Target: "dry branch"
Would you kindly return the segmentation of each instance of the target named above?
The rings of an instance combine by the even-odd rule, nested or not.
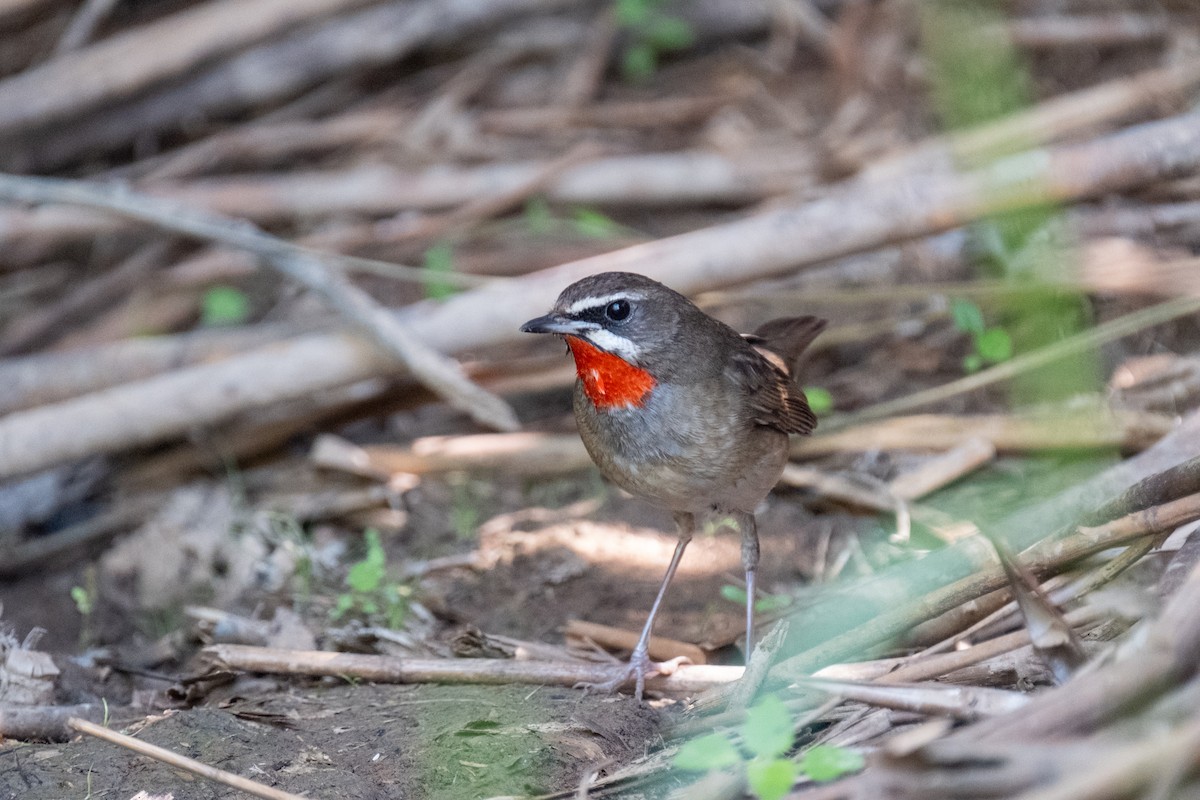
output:
[[[999,739],[1087,731],[1100,722],[1192,676],[1200,663],[1200,568],[1198,564],[1145,633],[1117,660],[1092,671],[1082,673],[1072,681],[1042,695],[1021,714],[997,719],[965,734],[970,740]]]
[[[111,730],[101,725],[78,718],[71,718],[67,724],[71,729],[103,740],[169,765],[173,768],[184,771],[233,788],[264,800],[307,800],[302,796],[271,787],[184,756],[169,750]]]
[[[1004,571],[993,556],[978,563],[976,572],[957,581],[944,585],[918,600],[883,611],[869,621],[832,638],[776,667],[784,674],[804,673],[891,640],[903,631],[943,613],[960,604],[1005,586],[1007,581]],[[1048,538],[1021,553],[1019,559],[1033,574],[1042,576],[1108,548],[1128,544],[1143,536],[1157,533],[1200,518],[1200,494],[1189,496],[1124,517],[1097,528],[1080,528],[1068,536]]]
[[[390,215],[406,209],[432,210],[458,206],[486,197],[507,197],[535,185],[552,201],[600,205],[667,206],[720,203],[735,204],[749,203],[792,190],[814,171],[810,154],[794,152],[753,155],[736,159],[699,151],[612,156],[563,167],[560,159],[543,162],[517,162],[458,168],[442,166],[415,174],[383,165],[361,165],[344,172],[306,173],[206,179],[182,183],[145,184],[146,192],[189,205],[262,222],[341,214]]]
[[[148,133],[176,128],[184,119],[216,116],[277,103],[322,82],[393,62],[431,43],[451,41],[525,13],[550,11],[566,5],[567,0],[427,0],[418,3],[390,2],[303,28],[291,35],[248,50],[173,85],[86,118],[75,127],[44,130],[34,146],[17,139],[10,143],[9,168],[18,171],[44,171],[61,166],[89,152],[123,146]],[[162,21],[185,34],[191,31],[174,15]],[[237,12],[241,0],[224,0]],[[29,114],[17,114],[23,124],[29,124]],[[12,128],[3,124],[0,116],[0,131]]]
[[[51,341],[81,318],[123,298],[146,279],[153,270],[161,266],[169,251],[168,243],[156,242],[144,246],[116,267],[95,278],[64,293],[61,297],[19,318],[0,333],[0,356],[27,351]]]
[[[332,337],[322,335],[304,337],[261,348],[215,363],[178,371],[94,393],[60,403],[8,414],[0,422],[0,475],[9,478],[56,463],[102,452],[112,452],[169,439],[197,425],[223,420],[243,410],[270,405],[284,399],[300,398],[320,390],[356,382],[367,374],[384,374],[393,367],[392,359],[357,337],[347,335]]]
[[[612,674],[605,665],[574,662],[519,661],[510,659],[414,659],[317,651],[294,651],[236,645],[213,645],[202,651],[202,655],[224,668],[243,671],[310,676],[348,676],[384,683],[502,684],[525,683],[571,687],[580,683],[600,683]],[[647,679],[647,687],[656,691],[679,693],[695,692],[736,681],[744,673],[741,667],[684,664],[677,667],[674,674]]]
[[[639,632],[577,619],[569,619],[564,630],[566,637],[590,642],[609,649],[632,651],[636,645],[639,638]],[[703,650],[695,644],[661,636],[652,636],[649,643],[649,656],[656,661],[667,661],[680,657],[686,658],[691,664],[700,665],[706,664],[709,660]]]
[[[849,183],[824,198],[587,259],[460,294],[440,304],[420,304],[401,314],[418,338],[441,352],[457,352],[517,339],[521,322],[545,312],[563,286],[587,274],[614,269],[640,271],[686,293],[776,275],[830,258],[954,227],[999,211],[1094,196],[1200,170],[1200,115],[1188,115],[1148,124],[1085,144],[1006,158],[985,171],[960,175],[918,175],[868,187]],[[0,476],[20,474],[80,456],[170,438],[197,424],[209,424],[245,408],[275,400],[265,392],[237,389],[208,406],[192,406],[190,415],[162,416],[150,431],[136,419],[121,417],[101,394],[37,410],[37,417],[11,415],[0,422]],[[302,385],[310,391],[366,378],[379,372],[378,356],[344,336],[313,336],[292,344],[270,364],[281,398],[299,395],[290,386]],[[255,373],[245,367],[262,363],[262,354],[249,354],[219,365],[198,366],[152,382],[158,390],[169,392],[212,384],[211,369],[224,378]],[[51,445],[40,436],[45,425],[64,432],[75,424],[76,414],[88,421],[84,430],[103,428],[109,433],[82,446],[73,434]],[[189,404],[188,396],[158,395],[163,406]],[[148,387],[134,383],[119,390],[136,395]]]
[[[1075,46],[1104,47],[1152,43],[1162,41],[1179,25],[1179,20],[1173,20],[1166,14],[1143,14],[1114,12],[1105,14],[1039,15],[1034,18],[1014,19],[1002,24],[1001,35],[1007,35],[1013,43],[1022,47],[1037,49],[1049,49]]]
[[[214,361],[311,331],[316,326],[289,322],[257,325],[230,329],[213,328],[176,335],[127,340],[105,345],[0,360],[0,414],[52,403],[119,385],[126,382],[148,378],[170,370],[198,363]]]
[[[381,445],[359,447],[336,436],[323,435],[314,442],[310,458],[317,466],[385,479],[396,473],[428,474],[461,471],[499,471],[519,475],[541,475],[558,474],[587,468],[592,463],[577,435],[558,435],[530,432],[509,434],[422,437],[408,447]]]
[[[108,190],[82,182],[0,175],[0,196],[24,202],[51,202],[83,205],[127,216],[171,231],[245,249],[287,277],[319,295],[334,310],[410,370],[417,379],[449,403],[485,425],[504,431],[518,428],[517,416],[505,402],[470,381],[455,361],[427,347],[404,323],[378,305],[367,293],[348,281],[330,257],[322,258],[243,223],[185,209],[166,207],[150,198],[118,190]]]
[[[86,0],[77,11],[56,46],[55,53],[62,53],[77,49],[87,43],[93,36],[96,30],[112,13],[118,4],[118,0]]]
[[[56,123],[134,94],[152,84],[172,79],[220,55],[268,38],[286,29],[364,4],[370,0],[211,0],[158,21],[133,29],[81,50],[61,55],[21,74],[0,81],[0,136],[37,126]]]
[[[441,166],[416,173],[380,164],[366,164],[335,172],[299,172],[177,182],[148,182],[137,184],[140,191],[169,202],[265,224],[285,220],[347,215],[393,215],[405,210],[437,211],[481,200],[515,197],[535,186],[553,201],[594,205],[648,205],[745,204],[788,192],[810,179],[814,168],[810,154],[755,155],[735,159],[716,153],[686,152],[645,154],[599,158],[564,168],[558,159],[545,162],[515,162],[466,167]],[[130,223],[93,213],[60,214],[51,209],[35,212],[0,208],[0,231],[18,248],[5,256],[9,263],[22,263],[81,239],[136,229]],[[424,233],[415,226],[412,235]]]
[[[1094,413],[1067,415],[1062,413],[970,415],[933,414],[913,415],[857,424],[839,431],[793,440],[792,456],[810,458],[835,453],[880,449],[942,451],[957,447],[974,438],[987,440],[1000,452],[1026,452],[1117,448],[1136,451],[1146,448],[1174,428],[1174,420],[1164,415],[1097,408]]]
[[[1200,84],[1200,63],[1195,59],[1180,59],[1177,63],[1153,69],[1048,99],[1034,107],[983,125],[953,134],[935,136],[895,156],[870,166],[862,176],[868,180],[884,180],[919,169],[943,169],[951,166],[956,158],[971,163],[1033,145],[1044,145],[1143,113],[1165,107],[1182,107]]]
[[[913,470],[902,473],[889,482],[888,488],[892,496],[905,500],[916,500],[942,488],[992,461],[996,454],[996,447],[991,441],[978,436],[972,436],[953,448],[930,459]]]

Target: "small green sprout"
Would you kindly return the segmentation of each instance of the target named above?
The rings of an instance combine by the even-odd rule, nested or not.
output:
[[[440,300],[452,296],[456,291],[455,287],[440,277],[454,272],[455,267],[453,246],[450,242],[442,241],[427,249],[424,255],[424,268],[427,274],[424,285],[426,297],[430,299]]]
[[[825,416],[832,412],[834,408],[834,400],[832,395],[827,389],[817,386],[808,386],[803,389],[809,405],[814,414],[818,416]]]
[[[999,363],[1012,357],[1013,351],[1012,341],[1008,332],[1002,328],[986,326],[982,312],[978,305],[971,301],[959,298],[951,302],[951,313],[955,326],[972,337],[974,348],[973,352],[964,357],[963,366],[968,373],[977,372],[986,365]]]
[[[803,774],[816,781],[828,781],[862,768],[864,762],[860,754],[836,746],[819,745],[809,749],[798,762],[785,756],[794,744],[794,722],[788,708],[777,695],[767,695],[747,711],[746,719],[739,730],[741,747],[728,735],[715,732],[692,740],[681,746],[675,758],[675,765],[681,769],[699,772],[743,767],[749,788],[759,800],[779,800],[790,791],[798,775]]]
[[[687,48],[694,42],[695,35],[690,25],[682,19],[661,11],[664,0],[615,0],[614,11],[618,26],[629,34],[629,42],[622,53],[621,66],[624,77],[631,82],[643,82],[652,76],[657,69],[659,59],[662,54]]]
[[[755,610],[762,613],[773,611],[788,607],[791,603],[791,598],[786,595],[766,595],[756,599],[754,606]],[[723,598],[744,607],[747,597],[744,588],[727,583],[720,588],[720,593]]]
[[[350,591],[339,595],[331,615],[336,621],[355,611],[367,617],[381,617],[386,627],[397,628],[404,622],[413,591],[411,586],[387,579],[386,556],[378,532],[370,528],[364,534],[367,548],[364,558],[351,566],[346,578],[346,583]]]
[[[250,314],[250,302],[247,295],[242,290],[229,286],[213,286],[205,291],[201,299],[201,325],[209,327],[240,324],[247,320]]]

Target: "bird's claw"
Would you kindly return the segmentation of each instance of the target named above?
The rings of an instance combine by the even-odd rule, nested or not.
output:
[[[635,682],[634,696],[639,702],[643,699],[645,682],[648,677],[672,675],[681,664],[692,663],[686,656],[680,656],[661,662],[652,661],[646,653],[635,650],[628,662],[615,665],[610,670],[611,677],[607,680],[595,683],[583,682],[576,684],[574,688],[586,691],[607,694],[615,693],[631,680]]]

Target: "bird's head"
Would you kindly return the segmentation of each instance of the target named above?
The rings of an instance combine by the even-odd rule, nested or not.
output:
[[[586,392],[598,408],[641,405],[657,381],[655,376],[676,339],[682,316],[695,307],[685,297],[652,279],[632,273],[610,272],[587,277],[567,287],[560,295],[549,314],[526,322],[521,328],[522,332],[564,335],[576,362],[577,372]]]

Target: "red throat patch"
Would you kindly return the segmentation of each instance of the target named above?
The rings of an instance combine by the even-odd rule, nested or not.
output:
[[[643,405],[647,396],[657,383],[647,371],[630,364],[619,357],[598,349],[583,339],[567,335],[566,340],[574,358],[578,374],[585,393],[597,408],[605,409]]]

